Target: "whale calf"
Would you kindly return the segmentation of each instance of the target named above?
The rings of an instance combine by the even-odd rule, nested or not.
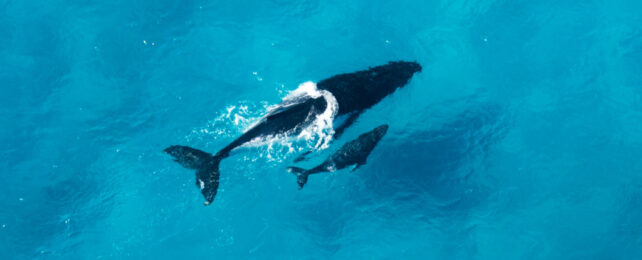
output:
[[[356,165],[353,171],[365,164],[368,156],[386,133],[388,129],[388,125],[383,124],[368,132],[361,135],[356,139],[345,144],[338,150],[319,165],[309,170],[297,167],[289,167],[286,169],[296,175],[298,184],[300,190],[306,183],[309,175],[324,172],[340,170],[352,165]]]
[[[349,115],[342,125],[335,129],[335,139],[348,127],[353,124],[359,115],[365,110],[373,106],[399,88],[404,87],[414,74],[421,71],[421,66],[415,62],[398,61],[360,71],[337,75],[321,81],[316,85],[316,89],[324,94],[316,96],[305,95],[282,103],[270,111],[255,124],[248,129],[240,136],[214,155],[187,146],[173,145],[163,150],[171,156],[184,167],[197,170],[197,185],[205,199],[205,205],[209,205],[215,197],[219,181],[219,165],[222,160],[230,155],[231,151],[248,142],[260,138],[282,134],[298,135],[304,129],[315,121],[316,117],[328,111],[330,101],[334,101],[338,107],[335,112],[335,116]]]

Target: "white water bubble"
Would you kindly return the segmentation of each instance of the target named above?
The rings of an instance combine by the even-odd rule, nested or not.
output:
[[[239,110],[243,113],[248,113],[248,107],[247,105],[243,105],[239,107]]]
[[[227,112],[226,118],[229,118],[232,112],[236,107],[237,106],[231,106],[226,109],[228,113]]]
[[[245,121],[245,118],[237,114],[235,114],[234,123],[235,125],[239,125],[239,122],[243,121],[244,119]]]

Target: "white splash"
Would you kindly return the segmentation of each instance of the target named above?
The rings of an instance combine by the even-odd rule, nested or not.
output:
[[[322,94],[317,88],[316,84],[310,80],[299,85],[298,88],[290,92],[287,96],[282,99],[284,103],[289,101],[292,100],[297,100],[301,98],[303,96],[308,96],[312,98],[317,98],[321,96]]]
[[[319,90],[314,82],[309,81],[301,84],[296,89],[291,91],[283,98],[281,103],[269,106],[265,101],[259,104],[244,102],[229,106],[222,110],[216,118],[208,122],[207,126],[192,130],[192,134],[185,137],[189,143],[195,139],[206,142],[206,147],[215,143],[207,140],[215,140],[221,138],[238,138],[238,131],[245,132],[259,124],[266,116],[283,108],[298,104],[310,98],[316,98],[323,97],[327,103],[327,107],[323,112],[310,119],[307,126],[296,136],[291,132],[257,138],[245,143],[242,147],[257,149],[261,158],[265,158],[269,161],[281,161],[287,158],[287,154],[290,154],[311,149],[321,150],[327,148],[334,134],[333,121],[338,111],[338,104],[336,98],[329,92],[325,90]]]
[[[333,121],[338,111],[338,103],[336,99],[329,91],[323,90],[318,90],[315,83],[309,81],[300,85],[294,92],[296,95],[298,90],[313,98],[317,98],[323,96],[327,104],[325,111],[319,115],[311,125],[307,127],[297,136],[306,140],[314,139],[315,135],[319,138],[313,148],[321,150],[327,148],[329,143],[331,140],[334,133],[333,125]],[[290,96],[289,95],[284,98],[284,101]]]
[[[283,98],[280,104],[268,107],[268,114],[276,109],[289,106],[300,103],[303,100],[310,98],[316,98],[323,97],[327,104],[326,108],[323,113],[317,115],[313,122],[303,129],[297,138],[307,141],[316,141],[313,147],[319,150],[327,148],[331,140],[334,133],[333,125],[333,121],[338,111],[338,103],[335,97],[329,91],[317,89],[317,84],[311,81],[307,81],[299,85],[298,88],[290,92]],[[285,133],[285,135],[271,136],[264,139],[251,141],[248,145],[253,146],[264,144],[266,142],[273,143],[277,142],[290,147],[292,146],[287,142],[282,142],[289,137],[289,133]],[[247,128],[254,127],[256,123]],[[288,149],[289,152],[294,149]]]

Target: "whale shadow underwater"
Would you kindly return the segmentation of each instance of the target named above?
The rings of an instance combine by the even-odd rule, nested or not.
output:
[[[397,61],[365,70],[337,75],[323,80],[316,84],[316,89],[323,95],[307,95],[291,100],[285,101],[270,111],[240,136],[215,154],[211,154],[191,147],[179,145],[173,145],[162,150],[175,158],[173,159],[185,168],[196,170],[196,186],[200,189],[205,200],[204,204],[209,205],[215,198],[219,184],[220,173],[219,165],[222,160],[230,155],[231,151],[251,141],[266,137],[284,134],[297,135],[307,127],[314,123],[318,117],[332,110],[332,120],[336,117],[346,115],[347,117],[341,125],[334,130],[334,138],[338,138],[346,128],[350,127],[363,112],[400,88],[405,86],[414,74],[421,71],[422,67],[416,62]]]
[[[369,158],[369,164],[363,167],[363,174],[346,176],[338,180],[334,178],[318,178],[321,185],[329,190],[305,192],[297,195],[297,202],[289,205],[291,212],[295,212],[288,223],[292,228],[306,230],[316,239],[318,246],[332,252],[340,249],[342,245],[336,242],[354,235],[354,226],[364,223],[380,223],[380,229],[393,224],[403,223],[415,225],[419,228],[423,225],[430,226],[440,222],[447,227],[468,225],[468,218],[476,208],[484,206],[494,193],[497,187],[483,180],[482,165],[477,169],[468,168],[472,161],[485,161],[485,156],[497,146],[505,137],[510,128],[510,118],[505,108],[495,104],[477,103],[447,117],[444,122],[431,129],[407,131],[401,128],[391,128],[384,141],[380,142]],[[468,228],[458,233],[445,234],[444,237],[466,236]],[[396,230],[404,230],[405,226]]]
[[[441,210],[466,210],[487,198],[494,188],[484,173],[487,166],[487,157],[498,143],[505,137],[510,127],[510,120],[505,108],[495,104],[482,103],[473,105],[450,117],[439,127],[422,131],[415,131],[390,137],[388,142],[382,145],[382,149],[398,152],[385,154],[386,161],[405,162],[396,164],[379,163],[369,169],[372,173],[360,177],[358,181],[362,190],[355,189],[349,192],[367,192],[373,200],[394,200],[397,205],[424,203],[435,205]],[[372,160],[377,163],[383,154],[377,154]],[[404,173],[402,179],[398,175],[399,171]]]

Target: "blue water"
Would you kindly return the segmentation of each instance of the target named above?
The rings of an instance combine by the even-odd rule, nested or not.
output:
[[[147,1],[36,1],[0,0],[0,255],[0,259],[448,259],[641,259],[642,251],[642,3],[628,0],[549,1],[391,1],[299,0],[243,1],[169,0]],[[241,149],[221,164],[222,179],[218,195],[212,206],[205,207],[191,171],[181,167],[160,151],[171,144],[190,145],[213,153],[220,149],[299,84],[386,63],[391,60],[417,60],[424,68],[406,86],[368,111],[328,151],[384,122],[391,128],[368,159],[368,164],[351,174],[348,170],[312,176],[305,188],[299,191],[294,176],[284,170],[299,153],[289,151],[283,143]],[[310,166],[328,154],[322,153],[303,166]]]

